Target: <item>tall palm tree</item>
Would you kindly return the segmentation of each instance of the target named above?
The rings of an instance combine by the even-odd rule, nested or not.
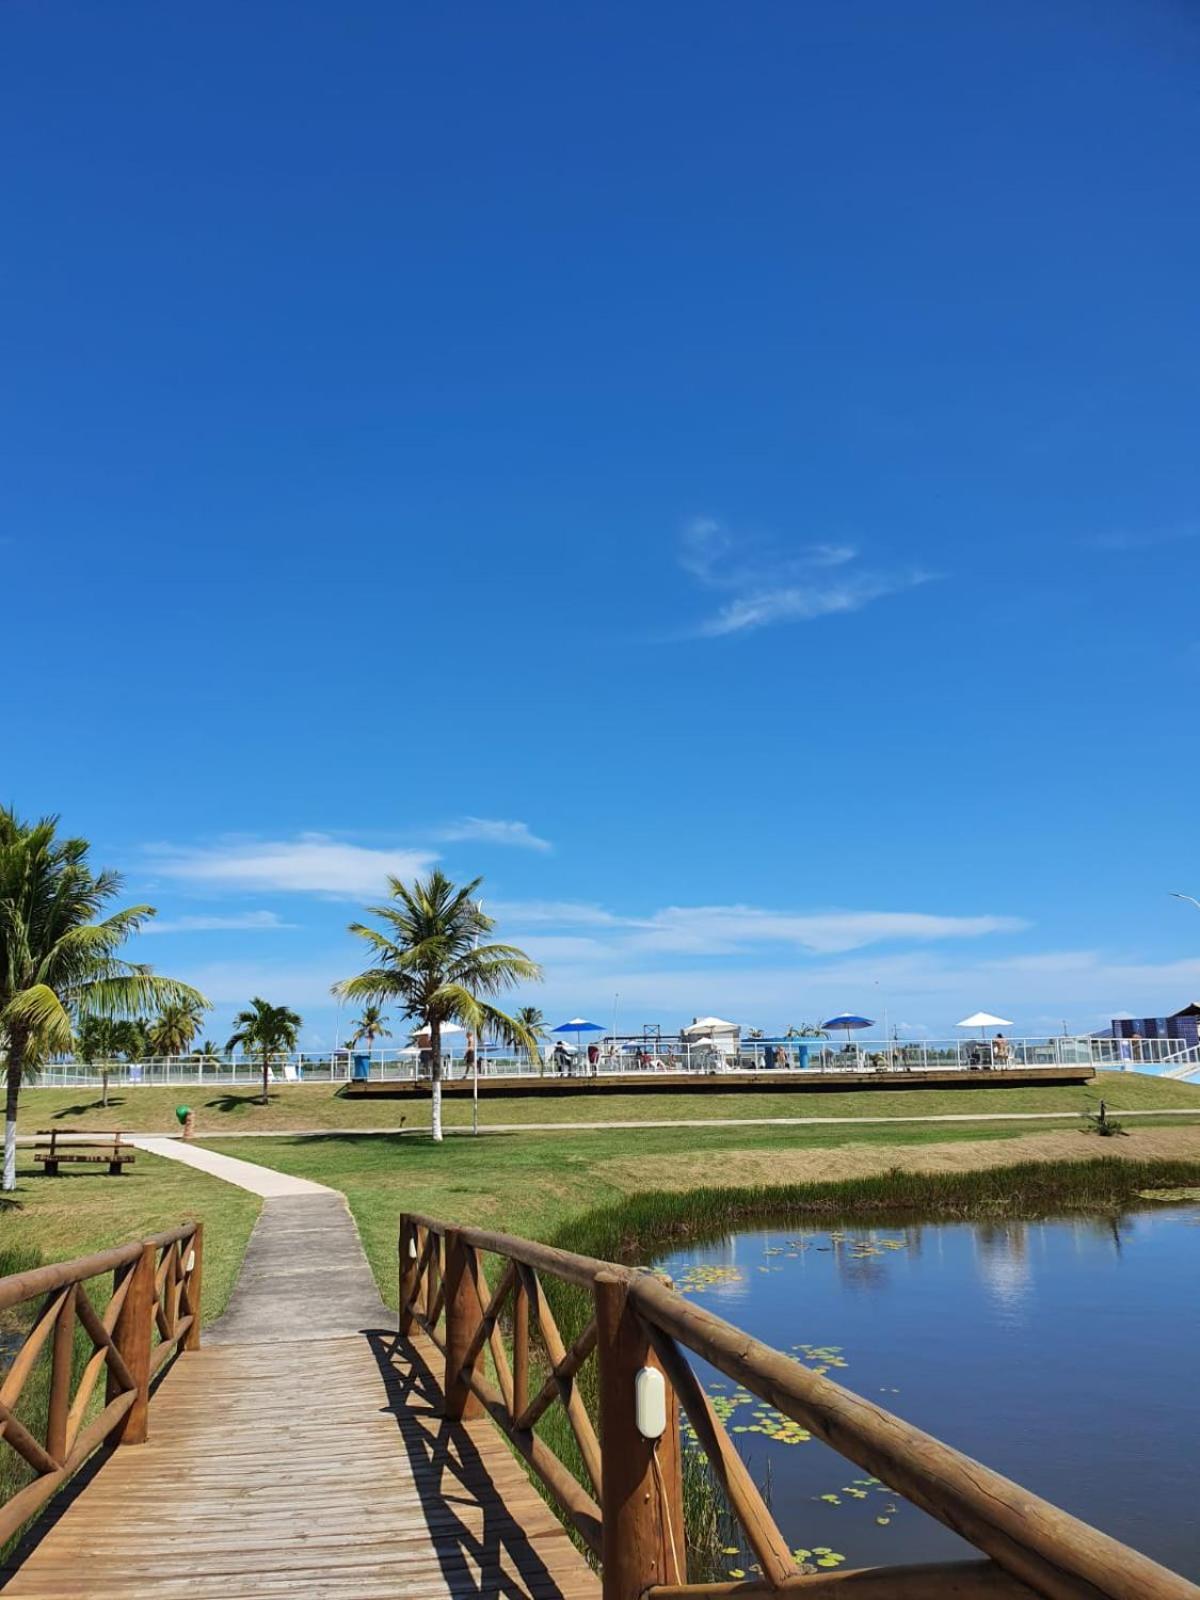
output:
[[[433,1139],[442,1140],[441,1100],[442,1094],[441,1029],[453,1021],[480,1035],[485,1028],[506,1042],[534,1051],[536,1040],[522,1022],[498,1009],[491,999],[516,985],[541,978],[541,969],[515,946],[482,942],[495,926],[475,898],[482,878],[459,888],[437,869],[408,887],[399,878],[389,877],[390,900],[367,910],[384,925],[380,927],[354,922],[348,929],[371,949],[374,964],[359,975],[334,985],[334,993],[347,999],[393,1003],[428,1029],[433,1081],[431,1127]]]
[[[534,1053],[540,1074],[544,1072],[545,1064],[542,1048],[542,1043],[546,1036],[545,1017],[543,1011],[535,1006],[527,1005],[518,1009],[515,1014],[516,1020],[528,1031],[535,1042],[535,1049]]]
[[[188,1002],[179,1002],[164,1006],[148,1026],[148,1044],[153,1054],[167,1056],[186,1054],[202,1025],[206,1007]]]
[[[235,1018],[235,1031],[225,1047],[231,1052],[240,1045],[260,1053],[262,1066],[262,1104],[268,1104],[270,1059],[273,1054],[289,1052],[296,1048],[302,1019],[297,1013],[284,1006],[273,1006],[258,996],[250,1002],[250,1009],[240,1012]]]
[[[71,1048],[74,1021],[90,1016],[133,1017],[149,1009],[183,1001],[205,1005],[204,997],[188,984],[155,975],[148,966],[123,959],[118,951],[155,911],[143,904],[100,915],[122,888],[119,874],[89,867],[87,840],[57,836],[58,818],[48,817],[31,824],[18,818],[13,810],[0,806],[0,1044],[6,1055],[6,1115],[2,1187],[7,1192],[15,1187],[16,1120],[23,1077],[47,1055]]]
[[[366,1040],[368,1052],[372,1047],[376,1037],[392,1037],[391,1031],[383,1025],[387,1019],[381,1006],[377,1004],[366,1004],[362,1014],[353,1025],[354,1029],[348,1044],[352,1047],[362,1039]]]

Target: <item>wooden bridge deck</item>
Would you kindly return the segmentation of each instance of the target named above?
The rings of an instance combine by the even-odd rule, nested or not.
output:
[[[307,1600],[482,1600],[596,1600],[599,1583],[489,1421],[451,1423],[437,1416],[439,1355],[423,1337],[396,1345],[392,1335],[361,1335],[260,1345],[224,1343],[190,1353],[166,1376],[151,1406],[151,1438],[144,1444],[101,1453],[80,1486],[66,1493],[18,1564],[0,1571],[0,1589],[8,1597],[101,1597],[111,1600],[244,1600],[295,1595]]]

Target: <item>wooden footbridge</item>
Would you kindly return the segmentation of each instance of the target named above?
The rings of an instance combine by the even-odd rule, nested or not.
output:
[[[201,1600],[296,1596],[306,1600],[460,1600],[689,1600],[783,1596],[840,1600],[1200,1600],[1199,1588],[685,1300],[656,1276],[499,1234],[407,1215],[399,1231],[400,1325],[345,1328],[313,1298],[298,1241],[320,1218],[276,1211],[271,1225],[293,1229],[295,1270],[251,1243],[238,1304],[201,1340],[199,1313],[204,1236],[198,1224],[85,1259],[0,1279],[0,1313],[32,1307],[24,1339],[0,1381],[0,1436],[24,1477],[0,1509],[0,1543],[17,1539],[0,1574],[5,1597]],[[751,1391],[975,1546],[979,1559],[933,1566],[826,1572],[800,1570],[691,1365],[694,1355]],[[689,1578],[681,1479],[680,1406],[754,1557],[746,1580],[702,1583]],[[556,1406],[564,1425],[546,1430]]]

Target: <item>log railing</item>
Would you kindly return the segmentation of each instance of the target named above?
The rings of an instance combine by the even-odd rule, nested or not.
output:
[[[106,1439],[129,1445],[146,1439],[151,1382],[178,1350],[199,1347],[203,1227],[196,1222],[138,1243],[0,1278],[0,1313],[30,1301],[39,1303],[33,1322],[0,1381],[0,1444],[15,1452],[33,1472],[33,1478],[0,1505],[0,1545],[7,1541]],[[33,1373],[49,1365],[45,1407],[20,1404]],[[111,1292],[101,1310],[94,1304],[86,1284],[112,1274]],[[93,1347],[79,1371],[75,1347],[79,1328]],[[101,1374],[105,1377],[104,1404],[96,1411],[93,1399]]]
[[[674,1292],[660,1277],[515,1237],[410,1214],[401,1218],[399,1245],[400,1334],[423,1330],[445,1358],[444,1404],[447,1417],[491,1416],[525,1460],[600,1564],[604,1600],[768,1600],[772,1595],[832,1600],[1200,1600],[1200,1588],[873,1404],[793,1361]],[[802,1572],[691,1366],[694,1353],[975,1546],[981,1560],[831,1573]],[[686,1570],[678,1408],[684,1411],[756,1559],[759,1574],[746,1582],[689,1583]],[[565,1282],[586,1292],[593,1314],[568,1347],[543,1292],[543,1280]],[[582,1483],[535,1431],[540,1418],[556,1403],[565,1411],[583,1466]],[[635,1394],[658,1383],[638,1376],[648,1367],[665,1379],[665,1427],[658,1438],[642,1436]],[[597,1415],[594,1421],[575,1381],[593,1355],[597,1363]],[[536,1337],[544,1381],[532,1392],[531,1340]],[[500,1263],[494,1290],[486,1277],[485,1257]],[[484,1374],[486,1348],[495,1380]]]

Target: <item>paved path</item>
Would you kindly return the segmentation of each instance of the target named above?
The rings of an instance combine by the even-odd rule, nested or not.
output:
[[[128,1139],[136,1148],[195,1168],[268,1199],[284,1197],[333,1195],[335,1191],[312,1181],[275,1172],[260,1165],[224,1155],[184,1141],[179,1137],[162,1137],[132,1134]]]
[[[528,1132],[577,1132],[655,1128],[688,1128],[782,1126],[834,1127],[839,1126],[903,1124],[957,1124],[1052,1121],[1078,1122],[1080,1112],[1063,1110],[1046,1112],[955,1113],[927,1115],[606,1120],[598,1121],[499,1123],[480,1124],[480,1134],[506,1134]],[[196,1137],[203,1141],[222,1141],[234,1139],[379,1137],[384,1136],[420,1137],[428,1135],[428,1127],[403,1128],[382,1126],[365,1128],[324,1128],[221,1131],[206,1129]],[[1109,1107],[1114,1120],[1144,1117],[1191,1117],[1200,1120],[1200,1102],[1191,1107],[1129,1110]],[[445,1125],[446,1136],[473,1136],[470,1126]],[[153,1144],[179,1142],[180,1135],[171,1135]],[[142,1136],[131,1136],[131,1142],[138,1143]]]
[[[149,1442],[95,1455],[0,1574],[6,1600],[426,1600],[599,1600],[599,1583],[488,1419],[456,1424],[440,1417],[440,1358],[429,1340],[398,1341],[341,1193],[174,1140],[138,1138],[138,1147],[203,1170],[265,1197],[228,1310],[168,1372],[151,1402]]]

